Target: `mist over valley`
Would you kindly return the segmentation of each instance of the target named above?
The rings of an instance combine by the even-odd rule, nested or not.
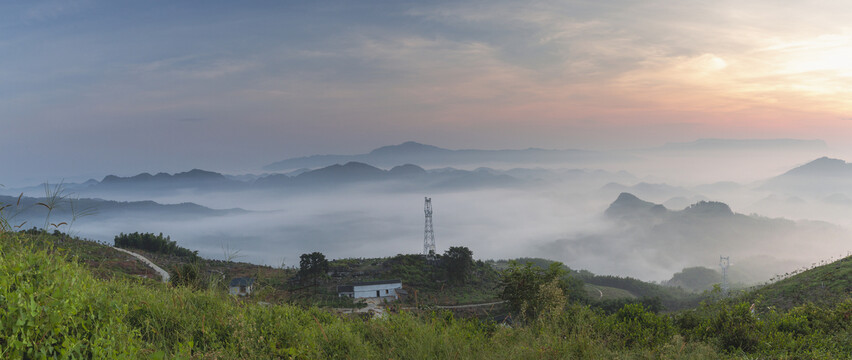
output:
[[[564,151],[535,149],[495,151],[449,150],[412,142],[383,147],[364,155],[314,156],[275,162],[253,174],[229,174],[197,169],[171,174],[106,175],[100,180],[61,184],[65,195],[74,200],[76,210],[92,210],[69,225],[72,233],[109,243],[117,233],[142,232],[164,233],[207,258],[223,258],[238,250],[241,261],[277,266],[295,266],[300,254],[320,251],[332,258],[391,256],[400,253],[419,253],[423,247],[423,196],[433,198],[435,232],[439,250],[452,246],[468,246],[479,259],[538,257],[561,261],[572,268],[655,281],[666,280],[684,268],[698,266],[716,268],[719,255],[731,256],[740,283],[751,284],[850,250],[849,222],[843,215],[852,209],[849,164],[813,154],[826,150],[823,142],[787,140],[769,141],[743,141],[705,140],[630,152]],[[10,223],[42,227],[46,214],[43,185],[33,186],[3,189],[2,204],[16,204],[20,193],[25,194]],[[53,224],[73,218],[72,209],[61,203],[49,216]],[[713,172],[706,182],[696,181],[696,174]],[[749,163],[756,163],[747,175],[739,169]]]

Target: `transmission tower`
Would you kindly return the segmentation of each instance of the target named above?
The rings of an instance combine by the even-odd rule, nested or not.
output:
[[[424,209],[425,213],[425,225],[424,238],[423,253],[428,257],[433,257],[436,251],[432,219],[432,211],[431,198],[427,197],[426,196]]]
[[[720,266],[722,270],[722,282],[721,286],[723,293],[727,293],[729,289],[728,279],[727,274],[728,267],[730,266],[730,260],[729,256],[725,257],[720,255]]]

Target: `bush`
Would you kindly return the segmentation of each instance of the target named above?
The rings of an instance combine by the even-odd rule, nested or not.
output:
[[[707,322],[707,326],[705,332],[705,337],[710,338],[714,338],[719,342],[719,346],[724,350],[730,352],[736,350],[740,350],[744,352],[751,352],[756,350],[760,341],[761,323],[750,311],[750,303],[740,303],[732,306],[725,303],[720,303],[716,312]]]
[[[78,265],[52,255],[45,249],[36,251],[20,235],[13,233],[0,233],[0,354],[4,358],[44,358],[59,357],[82,358],[134,358],[138,352],[140,345],[139,333],[121,320],[128,310],[122,298],[116,296],[117,289],[104,287],[87,271]]]
[[[614,335],[614,340],[624,346],[630,348],[655,348],[669,341],[674,333],[674,329],[670,319],[664,316],[659,316],[647,310],[640,304],[627,304],[616,313],[610,316],[605,323],[610,333]]]

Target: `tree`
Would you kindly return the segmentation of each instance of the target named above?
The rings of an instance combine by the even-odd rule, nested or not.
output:
[[[460,283],[464,283],[474,264],[471,250],[469,248],[461,246],[462,247],[451,247],[444,253],[443,260],[444,260],[447,273],[447,277],[451,282]]]
[[[318,252],[314,252],[309,254],[302,254],[300,257],[300,270],[298,274],[301,279],[313,279],[315,283],[318,278],[323,276],[329,271],[329,264],[324,254]]]
[[[501,282],[503,289],[501,296],[502,300],[506,300],[511,310],[522,317],[530,319],[537,317],[542,310],[554,308],[555,303],[564,303],[564,289],[567,284],[563,284],[563,278],[566,274],[562,263],[552,262],[546,270],[535,266],[529,262],[522,266],[515,261],[511,261],[508,268],[503,271]],[[559,286],[560,294],[554,294],[554,285]]]

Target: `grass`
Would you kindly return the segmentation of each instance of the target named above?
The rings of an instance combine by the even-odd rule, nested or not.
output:
[[[89,268],[95,276],[104,279],[115,277],[134,278],[146,278],[156,281],[160,280],[159,275],[149,267],[140,262],[135,258],[127,254],[115,250],[104,244],[57,232],[49,236],[40,230],[32,229],[25,232],[30,236],[32,246],[50,250],[69,257]]]
[[[623,289],[598,285],[585,284],[585,289],[590,299],[595,300],[623,299],[622,298],[634,299],[637,297],[628,291]]]
[[[803,305],[784,312],[749,313],[748,303],[708,302],[696,309],[672,316],[655,314],[633,303],[610,315],[574,303],[552,309],[535,319],[517,320],[510,326],[474,319],[464,319],[442,311],[419,313],[403,311],[378,319],[342,316],[317,308],[279,304],[266,305],[235,299],[218,290],[171,286],[134,277],[99,278],[77,257],[56,249],[52,236],[0,232],[0,358],[137,358],[226,359],[249,358],[320,359],[667,359],[790,358],[827,359],[849,358],[852,351],[852,299],[847,298],[833,306]]]
[[[808,303],[831,306],[852,297],[852,256],[821,266],[815,267],[779,281],[742,294],[743,301],[760,301],[764,306],[785,310]]]

